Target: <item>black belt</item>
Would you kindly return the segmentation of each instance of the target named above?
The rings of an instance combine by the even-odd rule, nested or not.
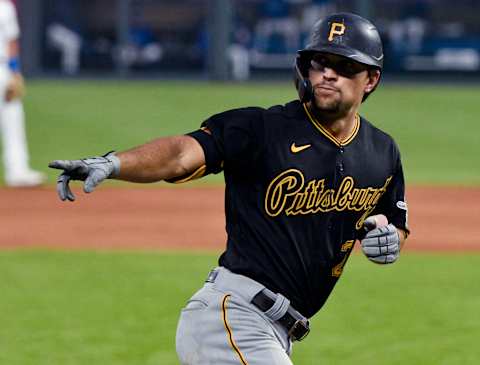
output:
[[[290,337],[294,341],[300,341],[304,339],[310,332],[308,319],[304,318],[298,318],[291,314],[288,309],[282,318],[277,320],[280,324],[286,328]],[[252,300],[252,303],[257,307],[264,312],[268,310],[272,307],[275,302],[276,301],[272,299],[263,292],[259,292]]]

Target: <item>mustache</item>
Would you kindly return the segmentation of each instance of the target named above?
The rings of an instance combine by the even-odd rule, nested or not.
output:
[[[326,89],[339,92],[340,90],[336,87],[330,84],[326,83],[320,83],[313,85],[313,87],[314,90],[319,89]]]

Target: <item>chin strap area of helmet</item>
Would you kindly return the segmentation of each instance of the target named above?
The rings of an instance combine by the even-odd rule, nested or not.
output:
[[[298,59],[297,59],[294,66],[294,80],[295,86],[298,92],[299,98],[302,103],[310,102],[313,98],[313,89],[311,83],[309,79],[303,76],[298,65]]]

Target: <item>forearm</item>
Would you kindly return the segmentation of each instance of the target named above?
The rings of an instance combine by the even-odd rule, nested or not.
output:
[[[196,140],[188,136],[172,136],[174,137],[159,138],[148,143],[123,152],[120,152],[116,154],[120,161],[120,173],[114,178],[127,181],[143,183],[154,182],[184,175],[195,170],[206,163],[202,148]]]

